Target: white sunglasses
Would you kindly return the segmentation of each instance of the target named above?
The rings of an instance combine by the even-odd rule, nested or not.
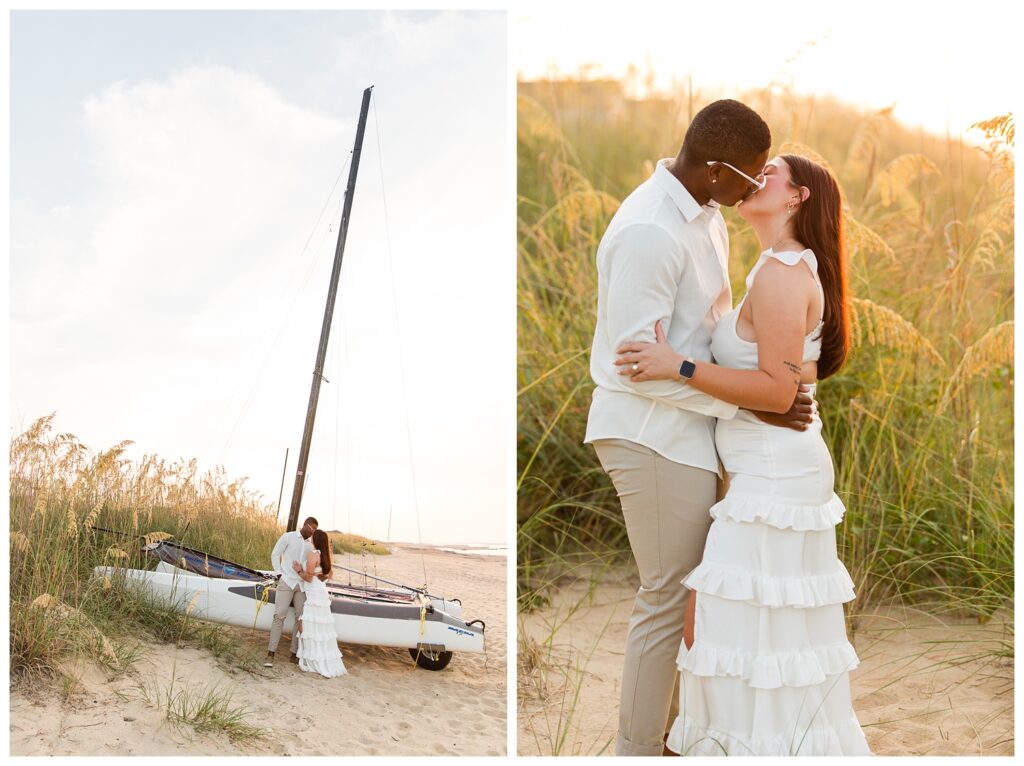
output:
[[[759,174],[759,178],[757,179],[751,177],[730,164],[723,161],[708,161],[707,164],[709,167],[716,164],[720,164],[729,168],[751,183],[756,187],[756,191],[762,190],[766,184],[764,173]]]

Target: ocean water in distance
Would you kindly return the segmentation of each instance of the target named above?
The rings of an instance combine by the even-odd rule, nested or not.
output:
[[[465,545],[438,548],[443,551],[470,555],[489,556],[498,556],[507,557],[508,553],[508,547],[494,544],[469,544]]]

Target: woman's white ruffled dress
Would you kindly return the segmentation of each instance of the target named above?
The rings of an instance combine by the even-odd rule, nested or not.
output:
[[[326,677],[335,677],[347,674],[338,645],[334,618],[330,609],[331,602],[329,593],[324,582],[315,577],[309,582],[303,582],[302,587],[306,597],[302,618],[302,630],[299,634],[298,649],[299,666],[302,671],[314,672]],[[319,566],[314,571],[319,574],[322,570]]]
[[[717,421],[716,447],[731,481],[725,498],[710,509],[713,518],[702,562],[682,582],[697,593],[693,648],[679,647],[680,709],[666,745],[673,751],[692,756],[726,755],[819,756],[871,754],[853,707],[848,674],[859,662],[846,633],[842,603],[854,599],[853,581],[837,555],[835,529],[846,509],[833,491],[834,468],[817,419],[804,433],[768,425],[742,409],[733,420]],[[757,367],[756,345],[737,336],[735,322],[742,304],[719,321],[711,348],[719,365],[750,369]],[[815,256],[808,250],[798,254],[765,252],[747,279],[748,290],[765,258],[774,257],[792,266],[803,260],[817,277]],[[821,346],[813,332],[805,343],[805,359],[816,359]]]

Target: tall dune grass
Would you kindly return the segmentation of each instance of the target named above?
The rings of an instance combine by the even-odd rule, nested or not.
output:
[[[221,626],[201,622],[176,605],[157,603],[112,579],[93,579],[93,568],[101,565],[152,568],[155,562],[142,556],[140,542],[168,538],[254,568],[270,569],[270,553],[282,530],[273,507],[245,487],[244,480],[229,480],[222,468],[200,475],[196,461],[168,461],[149,454],[134,462],[124,457],[130,441],[96,453],[71,434],[53,432],[53,414],[38,419],[28,430],[12,439],[10,458],[10,650],[13,681],[63,675],[66,660],[77,655],[96,660],[115,672],[126,672],[139,654],[139,635],[166,642],[190,642],[209,650],[229,667],[251,670],[258,666],[250,648],[240,644]]]
[[[893,120],[890,109],[865,114],[837,102],[797,97],[783,89],[747,93],[742,99],[762,114],[773,130],[773,153],[791,152],[816,157],[835,172],[843,190],[853,297],[855,347],[843,372],[818,387],[826,437],[836,465],[836,489],[849,511],[838,531],[841,555],[858,585],[859,604],[888,599],[985,618],[1011,604],[1013,589],[1013,290],[1013,118],[1009,115],[982,122],[976,134],[988,141],[986,149],[906,129]],[[675,155],[692,114],[711,97],[694,94],[636,100],[627,96],[621,82],[567,81],[520,82],[518,112],[518,466],[518,585],[521,610],[543,603],[552,583],[628,557],[628,543],[613,489],[583,437],[592,388],[587,366],[596,304],[595,249],[620,200],[649,175],[658,158]],[[725,211],[731,242],[730,274],[736,299],[758,251],[756,236],[733,211]]]

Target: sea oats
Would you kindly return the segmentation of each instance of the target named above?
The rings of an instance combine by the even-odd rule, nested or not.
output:
[[[22,533],[18,531],[16,531],[11,534],[10,541],[12,549],[18,553],[22,554],[27,552],[30,546],[28,538]]]
[[[103,506],[103,501],[101,500],[96,502],[84,521],[83,526],[85,528],[91,529],[97,520]]]
[[[112,664],[117,664],[118,659],[115,651],[112,645],[106,636],[102,634],[99,630],[94,628],[94,636],[97,650],[102,654],[105,659]]]
[[[618,208],[620,201],[608,194],[589,189],[571,192],[559,199],[557,203],[538,220],[537,227],[552,223],[563,226],[571,234],[581,231],[588,233],[596,233],[596,226],[605,224]]]
[[[144,540],[144,544],[148,546],[161,541],[172,539],[174,535],[161,531],[147,533],[143,538]]]
[[[942,410],[946,408],[962,387],[974,379],[985,375],[999,367],[1012,367],[1014,362],[1013,340],[1014,336],[1014,322],[1010,320],[991,328],[973,344],[966,349],[951,378],[949,387],[941,405]]]
[[[843,170],[846,176],[854,168],[864,162],[872,162],[877,152],[876,143],[879,137],[882,126],[892,121],[894,106],[890,105],[871,114],[861,121],[849,145]]]
[[[882,346],[897,350],[911,358],[923,354],[936,364],[943,365],[943,359],[931,342],[920,333],[915,326],[891,309],[864,298],[852,298],[851,303],[851,333],[854,345],[863,345]]]
[[[129,559],[129,554],[116,546],[110,546],[105,553],[105,558],[120,559]]]
[[[895,158],[876,176],[871,191],[877,193],[884,207],[890,207],[908,188],[912,182],[925,175],[940,174],[939,170],[933,161],[921,154],[906,154]]]
[[[33,600],[30,607],[46,610],[54,608],[60,601],[48,593],[44,593]]]
[[[884,239],[869,227],[856,220],[849,212],[844,212],[844,229],[847,252],[852,255],[857,253],[866,254],[881,254],[891,261],[896,261],[896,254]]]
[[[517,139],[534,145],[539,143],[560,144],[563,139],[561,130],[548,112],[533,99],[520,95],[517,99]]]
[[[35,504],[30,518],[35,518],[38,514],[44,521],[46,516],[48,497],[49,499],[49,490],[48,486],[44,485],[37,491]]]
[[[1015,127],[1014,118],[1012,112],[989,119],[977,122],[969,127],[984,130],[987,139],[998,139],[1003,141],[1010,147],[1014,147],[1015,131]]]
[[[78,536],[78,529],[76,516],[73,508],[68,507],[67,512],[67,535],[73,540],[77,540]]]
[[[1005,247],[997,226],[990,226],[983,230],[973,251],[972,256],[972,261],[983,264],[989,268],[994,268],[996,262]]]
[[[835,174],[831,166],[825,158],[817,152],[809,147],[801,143],[792,141],[783,143],[779,148],[777,153],[778,155],[791,154],[803,157],[825,168],[838,179],[839,175]]]

